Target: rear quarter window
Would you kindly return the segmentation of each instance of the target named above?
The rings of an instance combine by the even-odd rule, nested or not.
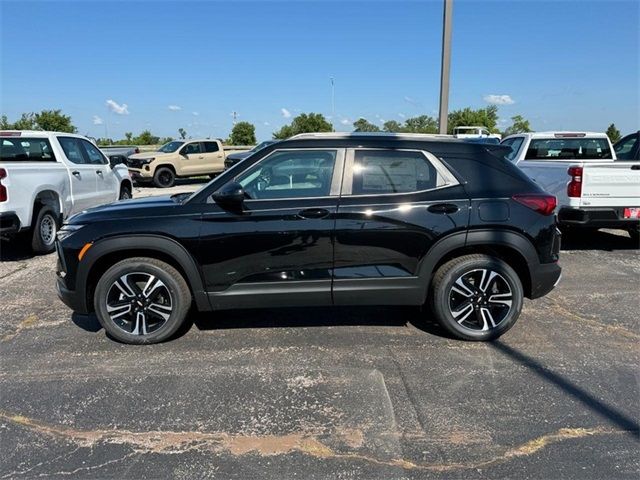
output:
[[[56,159],[48,139],[44,138],[36,138],[15,137],[11,138],[2,138],[0,146],[0,161],[5,162],[11,161],[46,162],[55,162]]]

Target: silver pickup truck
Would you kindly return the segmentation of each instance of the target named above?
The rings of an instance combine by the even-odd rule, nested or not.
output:
[[[102,151],[109,159],[111,165],[122,164],[126,164],[129,156],[135,154],[140,153],[140,149],[136,146],[130,145],[114,145],[110,146],[105,146],[99,147]]]

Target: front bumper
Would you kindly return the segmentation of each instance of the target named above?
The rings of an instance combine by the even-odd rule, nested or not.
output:
[[[75,291],[67,289],[63,279],[59,277],[57,280],[56,287],[58,296],[61,301],[75,312],[82,314],[88,314],[89,312],[87,306],[86,299]]]
[[[21,223],[19,218],[15,212],[0,212],[0,236],[7,236],[12,235],[18,233],[21,229]]]
[[[130,176],[132,180],[149,180],[153,178],[153,174],[149,171],[145,170],[144,168],[140,169],[137,169],[129,168],[129,176]]]
[[[634,227],[638,228],[640,225],[640,219],[627,219],[623,218],[624,207],[607,207],[601,208],[597,207],[589,208],[580,208],[562,207],[558,214],[558,220],[561,225],[596,228],[616,228],[628,230]]]

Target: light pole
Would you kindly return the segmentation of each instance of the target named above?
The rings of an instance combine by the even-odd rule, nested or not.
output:
[[[439,119],[439,134],[446,134],[448,125],[448,110],[450,66],[451,48],[452,15],[453,5],[453,0],[444,0],[443,21],[442,54],[440,94]]]

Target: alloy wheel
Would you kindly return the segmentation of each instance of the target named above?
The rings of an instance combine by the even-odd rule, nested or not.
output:
[[[123,275],[113,282],[108,291],[106,301],[107,312],[112,322],[121,330],[132,335],[147,335],[160,329],[170,318],[173,308],[173,301],[170,291],[163,281],[152,274],[141,272],[132,272]]]
[[[498,272],[488,269],[474,269],[459,276],[451,287],[449,294],[449,311],[456,322],[463,327],[476,331],[487,331],[498,327],[510,313],[513,302],[513,295],[511,287],[505,278]]]

